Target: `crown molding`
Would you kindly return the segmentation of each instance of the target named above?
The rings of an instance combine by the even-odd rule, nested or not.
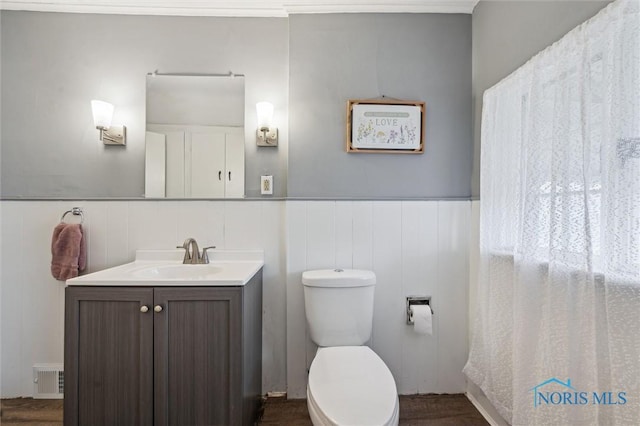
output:
[[[360,0],[343,1],[337,0],[326,0],[322,2],[315,0],[296,0],[283,3],[284,8],[288,14],[339,13],[454,13],[471,14],[475,6],[479,0],[367,0],[364,1]]]
[[[200,16],[243,17],[282,17],[287,16],[281,2],[276,2],[271,0],[265,1],[229,0],[225,1],[219,0],[158,0],[154,1],[144,0],[121,1],[115,0],[1,0],[1,9],[9,10],[78,13],[111,14],[140,15]]]
[[[243,17],[285,17],[291,14],[346,13],[457,13],[470,14],[479,0],[329,0],[324,1],[312,0],[200,0],[136,0],[130,1],[112,0],[0,0],[0,10],[54,12],[109,14],[152,15]]]

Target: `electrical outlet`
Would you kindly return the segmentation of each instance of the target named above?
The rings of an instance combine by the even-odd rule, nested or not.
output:
[[[261,176],[261,194],[264,195],[272,195],[273,193],[273,176],[269,175],[270,176]]]

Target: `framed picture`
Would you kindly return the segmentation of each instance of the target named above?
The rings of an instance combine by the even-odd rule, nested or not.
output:
[[[424,150],[424,131],[425,103],[417,101],[388,100],[383,98],[372,100],[349,100],[347,106],[347,128],[346,151],[352,153],[399,153],[422,154]]]

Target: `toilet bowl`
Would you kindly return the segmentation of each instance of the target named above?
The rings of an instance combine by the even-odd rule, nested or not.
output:
[[[399,405],[396,387],[392,374],[382,360],[368,346],[343,346],[340,347],[319,348],[310,368],[307,392],[307,403],[309,414],[314,425],[338,426],[398,426],[399,412]]]
[[[399,405],[396,386],[392,374],[381,358],[365,344],[371,337],[373,313],[374,290],[376,278],[372,271],[335,269],[303,272],[302,279],[304,289],[305,311],[310,337],[319,346],[309,371],[307,391],[307,404],[312,423],[317,426],[396,426],[399,419]]]

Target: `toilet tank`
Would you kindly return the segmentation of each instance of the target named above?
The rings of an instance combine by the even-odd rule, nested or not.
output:
[[[302,276],[302,281],[304,288],[305,309],[307,322],[312,341],[321,347],[338,346],[357,346],[364,345],[369,339],[371,335],[376,277],[372,271],[347,269],[340,269],[330,270],[321,270],[305,271]]]

